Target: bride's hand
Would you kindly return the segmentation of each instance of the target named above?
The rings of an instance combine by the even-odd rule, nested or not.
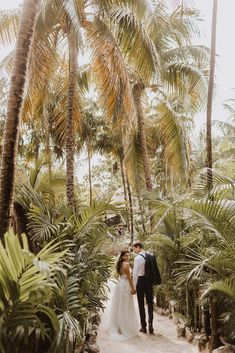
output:
[[[131,289],[131,293],[132,295],[136,294],[136,290],[135,289]]]

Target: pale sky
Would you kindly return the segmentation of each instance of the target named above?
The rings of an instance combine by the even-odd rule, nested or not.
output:
[[[235,11],[235,0],[218,0],[218,5],[217,38],[217,53],[218,55],[216,65],[216,89],[215,98],[213,104],[213,120],[225,120],[228,115],[224,110],[222,104],[226,99],[235,98],[235,91],[232,91],[232,88],[235,88],[235,53],[234,47],[235,37],[235,21],[234,17]],[[210,34],[211,26],[212,8],[213,0],[194,0],[195,7],[201,11],[201,16],[204,21],[199,26],[204,30],[204,34],[200,40],[200,43],[210,47]],[[10,9],[18,7],[22,0],[0,0],[0,9]],[[206,111],[198,114],[196,120],[197,130],[204,125],[206,117]],[[3,58],[4,49],[0,48],[0,58]]]
[[[218,120],[226,120],[227,114],[223,109],[222,104],[226,99],[235,98],[235,91],[232,91],[232,88],[235,88],[235,51],[233,47],[235,32],[235,22],[234,18],[235,10],[235,0],[218,0],[217,34],[217,47],[216,51],[218,55],[216,62],[216,94],[213,107],[213,119]],[[205,20],[201,27],[205,30],[205,37],[201,40],[208,46],[210,46],[210,34],[211,26],[212,8],[213,0],[195,0],[196,7],[201,10],[202,15]],[[205,118],[205,113],[200,115],[200,124]]]

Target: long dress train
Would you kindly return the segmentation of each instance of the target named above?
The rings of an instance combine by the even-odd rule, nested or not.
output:
[[[115,287],[113,295],[111,300],[109,320],[108,321],[107,330],[112,340],[122,341],[128,339],[136,337],[138,333],[138,321],[134,305],[134,299],[132,294],[131,296],[131,291],[127,275],[121,275],[119,281]]]

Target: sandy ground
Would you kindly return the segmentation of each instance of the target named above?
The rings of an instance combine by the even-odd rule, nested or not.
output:
[[[155,334],[153,335],[139,333],[139,335],[134,339],[126,341],[120,342],[111,341],[109,337],[104,328],[107,321],[110,301],[106,302],[106,308],[102,316],[101,324],[99,328],[97,343],[100,348],[100,353],[196,353],[198,352],[197,348],[183,340],[177,339],[176,334],[176,328],[172,321],[165,317],[161,316],[155,314],[154,320],[154,324]],[[111,282],[109,286],[111,290],[111,296],[114,286],[115,285]],[[136,310],[138,310],[137,302],[135,297]]]

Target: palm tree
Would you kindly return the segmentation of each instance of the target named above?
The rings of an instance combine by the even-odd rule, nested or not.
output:
[[[214,77],[215,68],[216,52],[216,34],[217,14],[218,2],[217,0],[213,0],[212,28],[211,31],[211,44],[210,65],[209,84],[208,88],[207,111],[207,124],[206,122],[207,130],[207,135],[206,139],[207,143],[207,166],[208,170],[207,175],[207,179],[208,191],[212,188],[213,183],[212,164],[212,143],[211,130],[212,108],[213,97]],[[213,297],[210,297],[211,311],[211,336],[210,349],[210,353],[219,346],[218,332],[217,323],[217,305]]]
[[[211,44],[210,65],[209,84],[208,88],[207,111],[207,157],[208,179],[208,189],[210,190],[213,182],[212,171],[212,146],[211,129],[212,107],[213,96],[214,78],[215,67],[216,55],[216,34],[217,14],[218,2],[217,0],[213,0],[213,12],[212,19],[211,40]]]
[[[69,53],[69,74],[68,95],[67,112],[66,135],[66,188],[68,203],[70,205],[71,209],[75,210],[74,183],[74,121],[74,107],[75,93],[77,81],[77,72],[78,68],[77,59],[77,47],[76,38],[70,24],[67,35],[68,35]]]
[[[96,142],[98,137],[99,129],[103,123],[103,117],[99,116],[99,108],[97,103],[93,102],[86,105],[84,109],[82,110],[80,128],[79,136],[80,140],[80,144],[82,145],[84,144],[87,151],[88,163],[88,167],[89,189],[89,201],[91,207],[93,199],[92,184],[92,174],[91,161]]]
[[[167,96],[173,98],[178,96],[178,103],[174,104],[174,108],[169,108],[169,116],[172,112],[176,114],[171,115],[171,122],[163,133],[172,136],[172,128],[175,123],[172,119],[173,115],[182,114],[183,109],[188,110],[187,114],[191,117],[200,107],[205,101],[206,84],[204,76],[204,71],[207,67],[208,55],[206,48],[198,46],[191,46],[191,34],[193,30],[193,24],[189,16],[195,16],[194,12],[187,9],[177,10],[170,14],[166,12],[164,4],[157,3],[153,11],[142,13],[141,31],[138,25],[138,20],[130,12],[124,13],[118,12],[113,14],[118,26],[122,28],[123,33],[121,39],[126,36],[124,28],[129,28],[129,32],[133,33],[133,43],[137,43],[137,38],[141,35],[145,40],[145,46],[140,47],[145,49],[145,56],[148,57],[148,65],[141,66],[138,60],[133,62],[129,56],[134,52],[138,57],[138,45],[131,49],[124,46],[123,50],[137,74],[130,76],[133,83],[133,92],[135,96],[136,113],[138,122],[138,127],[141,137],[141,147],[144,160],[143,161],[146,188],[151,190],[152,186],[150,164],[148,156],[149,152],[145,145],[146,133],[144,127],[146,122],[144,117],[143,108],[140,104],[144,91],[151,89],[157,96],[162,92],[163,94],[160,101],[164,98],[165,102]],[[165,21],[168,15],[170,21]],[[172,40],[175,45],[172,49]],[[168,23],[173,23],[172,27]],[[182,165],[187,165],[183,161]],[[182,156],[185,160],[183,153]]]
[[[133,240],[134,229],[133,220],[133,208],[131,188],[130,184],[126,170],[124,154],[123,141],[122,142],[123,137],[119,134],[115,135],[111,129],[107,125],[103,125],[103,129],[106,133],[101,133],[98,137],[96,143],[96,148],[99,152],[112,154],[119,162],[122,180],[124,197],[126,208],[127,227],[130,232],[131,243]]]
[[[70,2],[66,2],[66,13],[72,15],[71,23],[79,15],[81,19],[81,26],[83,26],[87,34],[89,41],[89,45],[93,48],[92,67],[96,81],[97,87],[100,93],[101,102],[107,113],[107,118],[112,119],[115,127],[120,127],[124,136],[122,140],[127,141],[127,136],[131,130],[130,126],[135,130],[136,126],[134,101],[130,81],[130,70],[126,63],[129,62],[131,67],[139,71],[142,77],[147,72],[147,82],[152,77],[153,73],[157,71],[156,67],[158,62],[155,45],[161,36],[161,34],[156,39],[156,28],[155,26],[158,21],[153,21],[148,25],[149,21],[146,21],[148,12],[146,6],[144,12],[137,11],[135,6],[131,7],[131,11],[127,11],[123,3],[123,7],[119,8],[113,3],[105,2],[107,5],[100,4],[103,10],[98,13],[94,12],[94,16],[91,21],[87,21],[85,9],[79,8],[78,14],[74,12],[74,7]],[[163,47],[162,51],[166,54],[161,61],[169,64],[163,70],[165,82],[170,82],[173,76],[174,66],[178,71],[180,66],[176,65],[175,60],[169,61],[169,56],[165,49],[171,49]],[[50,19],[46,19],[46,29],[50,28],[54,32],[57,27],[56,13],[54,7],[52,7]],[[158,27],[163,29],[162,35],[172,37],[172,31],[167,32],[167,26],[164,25],[164,16],[160,13],[159,18],[163,26]],[[63,114],[59,113],[59,107],[55,119],[58,123],[60,131],[60,137],[65,134],[61,132],[61,122]],[[111,25],[107,18],[111,12],[113,16]],[[141,20],[144,18],[146,22],[146,28],[142,27]],[[174,24],[177,24],[177,14],[170,19],[174,18]],[[193,77],[192,81],[196,87],[198,82]],[[136,43],[142,43],[139,50]],[[178,56],[183,57],[183,49]],[[138,62],[134,63],[136,57],[139,58]],[[128,33],[127,29],[130,29],[131,37]],[[174,52],[174,59],[178,53]],[[157,7],[155,15],[159,12]],[[150,32],[151,36],[147,33],[151,28]],[[46,6],[51,6],[48,2]],[[53,26],[49,27],[52,22]],[[103,55],[105,51],[105,59]],[[141,100],[141,92],[139,104]],[[53,123],[53,131],[55,131]],[[124,151],[126,147],[124,143]],[[34,81],[37,82],[36,77]]]
[[[15,53],[10,85],[7,110],[2,147],[2,154],[0,172],[0,217],[1,221],[0,226],[0,237],[2,238],[8,227],[13,193],[15,173],[15,163],[18,145],[18,131],[24,91],[26,78],[27,68],[32,38],[36,21],[38,8],[39,4],[39,0],[24,0],[23,4]]]
[[[191,194],[175,199],[172,203],[155,197],[155,206],[156,210],[155,217],[156,226],[155,230],[159,235],[152,237],[157,244],[165,249],[171,248],[178,257],[177,261],[179,286],[183,283],[192,284],[203,284],[200,290],[203,300],[207,297],[211,307],[211,344],[219,345],[218,333],[218,329],[222,322],[218,320],[218,316],[222,316],[225,310],[231,311],[231,324],[234,320],[233,302],[229,302],[227,300],[226,296],[233,298],[234,265],[231,259],[231,250],[234,245],[234,237],[233,237],[235,226],[233,219],[235,213],[234,202],[234,180],[227,176],[213,171],[213,186],[208,196],[207,181],[207,170],[203,170],[198,177],[198,182]],[[229,323],[227,329],[229,336],[233,330]],[[224,310],[220,300],[224,303],[228,302],[228,307]],[[222,299],[221,292],[226,295]],[[177,248],[181,251],[177,253]],[[172,271],[176,271],[173,266]],[[226,332],[226,323],[224,329]]]

